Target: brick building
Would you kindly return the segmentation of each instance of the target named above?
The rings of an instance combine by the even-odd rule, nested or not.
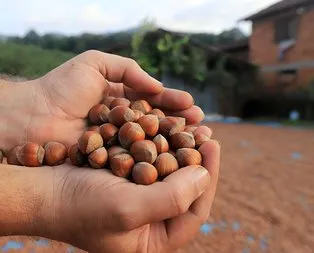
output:
[[[314,78],[314,0],[283,0],[244,19],[252,22],[252,33],[249,42],[249,60],[253,63],[259,66],[267,91],[292,91],[301,87],[307,86]]]

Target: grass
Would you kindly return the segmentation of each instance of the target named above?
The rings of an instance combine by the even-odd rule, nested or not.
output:
[[[42,49],[38,47],[30,45],[23,45],[17,44],[10,42],[0,42],[0,73],[29,78],[35,78],[43,75],[68,60],[74,56],[74,54],[60,51],[56,50],[48,50]]]

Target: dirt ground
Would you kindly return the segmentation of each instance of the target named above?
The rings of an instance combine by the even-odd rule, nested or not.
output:
[[[209,124],[214,130],[214,138],[220,140],[222,147],[222,162],[219,186],[211,217],[201,228],[195,240],[179,252],[182,253],[248,253],[260,252],[275,253],[314,253],[314,157],[313,153],[314,147],[314,131],[288,128],[279,128],[249,125],[234,125],[213,123]],[[52,243],[46,240],[33,240],[17,238],[5,238],[0,240],[0,252],[10,252],[45,253],[52,252],[65,253],[82,252],[71,247],[57,243]]]

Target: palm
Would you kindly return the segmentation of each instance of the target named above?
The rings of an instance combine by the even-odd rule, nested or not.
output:
[[[141,226],[134,229],[129,228],[138,221],[127,222],[126,225],[120,225],[127,220],[132,220],[132,209],[128,213],[120,212],[116,213],[115,207],[131,206],[134,201],[139,197],[137,194],[138,188],[145,187],[132,183],[125,179],[114,176],[109,170],[99,170],[74,168],[70,165],[62,165],[55,170],[56,179],[56,189],[60,183],[60,178],[64,179],[62,185],[62,189],[68,189],[62,192],[62,197],[66,202],[71,201],[70,207],[74,208],[68,211],[76,211],[75,221],[64,218],[64,222],[73,222],[77,225],[68,224],[65,226],[76,231],[66,231],[70,234],[77,234],[76,241],[81,242],[77,246],[84,249],[88,249],[89,252],[117,252],[121,253],[126,252],[137,252],[142,253],[157,252],[166,252],[169,245],[167,233],[167,221],[161,221]],[[107,216],[103,218],[101,223],[92,216],[87,216],[85,212],[90,210],[85,207],[98,209],[101,204],[102,213]],[[76,226],[83,227],[90,227],[94,229],[89,233],[79,234]],[[88,199],[94,199],[94,196],[99,196],[98,203],[88,203]],[[66,217],[70,217],[68,213],[62,213]],[[105,207],[100,203],[108,203]],[[100,192],[107,194],[100,195]],[[80,194],[84,191],[84,195]]]

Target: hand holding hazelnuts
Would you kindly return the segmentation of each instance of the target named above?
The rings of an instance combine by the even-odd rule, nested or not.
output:
[[[68,157],[70,162],[74,166],[98,169],[109,168],[115,176],[126,178],[138,184],[149,185],[186,166],[202,164],[202,155],[197,149],[210,138],[198,132],[196,127],[186,126],[186,119],[181,117],[166,116],[160,108],[154,108],[145,100],[130,101],[124,98],[116,98],[104,104],[97,104],[90,110],[87,117],[90,124],[74,145],[67,147],[61,143],[55,142],[49,142],[42,146],[35,143],[26,143],[11,150],[7,155],[7,163],[15,165],[37,167],[45,165],[56,166],[65,162]],[[0,153],[0,160],[3,158]]]

